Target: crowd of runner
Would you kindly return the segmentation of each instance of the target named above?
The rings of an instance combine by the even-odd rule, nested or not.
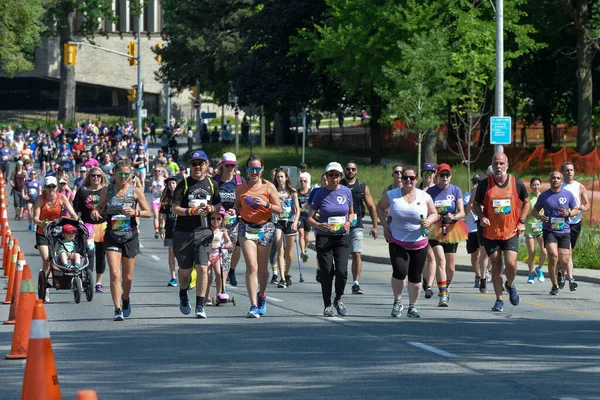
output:
[[[530,182],[531,193],[520,180],[508,173],[509,163],[506,154],[495,153],[486,176],[473,175],[470,190],[463,194],[460,188],[452,184],[452,168],[447,164],[424,164],[420,168],[396,165],[391,168],[392,181],[375,202],[368,185],[358,178],[358,165],[353,161],[328,163],[318,185],[311,186],[311,176],[301,164],[297,181],[293,183],[285,168],[266,171],[263,160],[255,154],[241,164],[247,175],[243,178],[235,153],[224,153],[213,170],[208,155],[202,150],[189,151],[186,163],[179,163],[176,145],[172,141],[161,147],[155,156],[149,156],[148,145],[154,131],[145,125],[140,138],[131,121],[108,128],[99,123],[84,123],[67,131],[60,124],[51,131],[1,128],[0,168],[11,188],[16,220],[27,218],[46,272],[48,268],[48,241],[44,236],[44,225],[63,216],[81,219],[89,232],[88,246],[96,276],[96,292],[104,293],[103,276],[108,262],[115,321],[122,321],[131,314],[132,304],[130,297],[136,256],[139,252],[139,218],[153,218],[154,238],[162,240],[168,252],[169,275],[168,286],[179,287],[179,310],[184,314],[193,313],[188,291],[195,281],[195,317],[205,319],[213,279],[220,293],[224,282],[237,287],[236,267],[243,254],[246,267],[245,281],[250,301],[248,318],[258,318],[266,313],[266,294],[269,281],[283,289],[293,284],[291,271],[294,253],[306,263],[308,244],[314,231],[318,280],[321,286],[325,316],[349,314],[343,302],[350,259],[352,277],[351,294],[363,294],[360,284],[365,215],[368,211],[371,221],[370,235],[377,239],[379,225],[388,244],[392,271],[391,284],[393,295],[392,318],[402,315],[404,286],[409,294],[407,317],[420,318],[419,299],[422,290],[427,300],[434,296],[434,281],[438,287],[439,307],[449,307],[458,245],[465,241],[475,277],[474,287],[484,294],[491,281],[496,297],[492,311],[503,312],[505,292],[514,307],[521,300],[515,285],[519,236],[524,234],[529,254],[527,283],[544,282],[543,263],[548,258],[548,275],[552,283],[550,294],[555,295],[567,285],[572,292],[578,287],[573,275],[572,253],[581,229],[581,213],[590,207],[585,187],[574,179],[574,165],[568,162],[549,176],[550,189],[541,192],[542,178],[534,177]],[[542,250],[539,265],[534,268],[535,244]]]

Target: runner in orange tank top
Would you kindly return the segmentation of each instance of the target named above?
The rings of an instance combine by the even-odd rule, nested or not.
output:
[[[519,304],[520,298],[514,283],[517,271],[518,236],[525,231],[525,219],[529,211],[530,204],[526,188],[520,180],[507,173],[509,164],[507,156],[503,153],[495,153],[492,159],[493,174],[480,182],[478,186],[474,201],[473,210],[478,217],[483,230],[484,238],[484,246],[491,262],[492,268],[494,290],[496,295],[496,301],[492,311],[503,312],[502,286],[503,255],[504,257],[504,271],[506,278],[505,287],[509,295],[511,304],[515,306]]]

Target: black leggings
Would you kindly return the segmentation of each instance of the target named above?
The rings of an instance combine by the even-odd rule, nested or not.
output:
[[[106,269],[106,264],[105,251],[104,242],[95,242],[95,263],[96,273],[99,274],[104,274],[104,273]]]
[[[323,299],[325,307],[331,306],[332,283],[335,275],[335,289],[336,299],[340,299],[344,292],[348,276],[348,263],[350,255],[350,249],[349,245],[350,235],[337,236],[317,235],[315,243],[317,254]]]
[[[389,252],[393,270],[393,278],[400,280],[404,280],[408,274],[408,281],[411,283],[421,283],[422,275],[427,256],[428,248],[430,246],[417,250],[407,250],[397,244],[389,243]]]

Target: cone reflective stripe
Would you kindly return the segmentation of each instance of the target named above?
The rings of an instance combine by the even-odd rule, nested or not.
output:
[[[14,242],[12,249],[12,252],[10,257],[10,261],[8,265],[8,270],[7,272],[5,268],[5,273],[7,273],[9,279],[6,288],[10,287],[11,284],[12,286],[12,281],[16,267],[16,263],[18,255],[19,248],[17,239],[15,239]]]
[[[14,245],[14,241],[12,236],[11,234],[9,242],[7,247],[5,247],[5,255],[4,253],[5,258],[3,260],[4,271],[3,278],[7,278],[10,271],[9,269],[10,265],[10,259],[12,255],[12,250]]]
[[[0,218],[0,229],[1,235],[0,233],[1,238],[0,243],[4,243],[5,242],[6,232],[7,227],[6,226]]]
[[[24,257],[24,253],[20,250],[14,276],[10,301],[11,306],[9,311],[9,315],[7,320],[2,323],[5,325],[11,325],[15,323],[18,307],[18,302],[20,295],[20,288],[22,279],[22,275],[25,262]]]
[[[10,239],[11,235],[8,231],[6,235],[3,239],[2,242],[3,251],[2,266],[1,264],[2,269],[5,269],[6,261],[5,262],[7,255],[8,257],[9,251]]]
[[[98,400],[97,393],[93,390],[80,390],[77,394],[76,400]]]
[[[61,399],[59,382],[48,328],[43,300],[37,300],[34,307],[31,328],[28,353],[25,368],[22,391],[21,400],[48,400]]]
[[[8,359],[22,359],[26,358],[28,349],[30,331],[34,305],[36,301],[36,297],[33,284],[31,272],[29,265],[25,264],[20,289],[19,304],[12,341],[11,352],[5,356]]]

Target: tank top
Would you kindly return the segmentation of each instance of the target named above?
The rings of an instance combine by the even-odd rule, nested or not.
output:
[[[152,181],[151,190],[151,202],[154,203],[160,203],[160,199],[163,191],[165,187],[164,182],[163,180],[154,180]]]
[[[24,187],[25,178],[25,174],[15,174],[15,179],[14,177],[15,183],[14,190],[17,191],[22,191]]]
[[[309,204],[309,199],[311,191],[309,187],[307,191],[304,195],[301,193],[299,188],[297,192],[299,204],[301,211],[301,218],[307,217],[309,210],[310,202]]]
[[[518,196],[515,177],[511,175],[508,176],[509,181],[505,188],[501,188],[497,186],[492,176],[488,175],[488,187],[483,203],[485,216],[490,220],[490,226],[483,228],[484,237],[490,240],[506,240],[515,236],[519,219],[519,207],[521,202]]]
[[[286,221],[292,221],[295,216],[295,212],[293,198],[291,193],[287,189],[284,191],[279,191],[278,194],[280,200],[280,204],[282,208],[282,211],[279,217],[279,220]]]
[[[40,208],[40,212],[39,221],[48,221],[50,222],[58,219],[61,217],[62,205],[61,199],[57,195],[57,198],[53,206],[49,207],[46,199],[46,195],[42,193],[42,204]],[[37,234],[44,235],[44,228],[38,226],[36,232]]]
[[[219,249],[223,244],[223,230],[221,229],[217,229],[212,231],[213,232],[213,236],[210,254],[211,257],[215,257],[219,255]]]
[[[249,187],[247,182],[244,183],[242,187],[242,191],[240,195],[241,208],[239,211],[242,220],[248,223],[259,224],[263,224],[271,220],[271,211],[265,207],[259,206],[256,205],[253,200],[256,197],[262,197],[265,201],[269,202],[268,185],[264,181],[259,189]]]
[[[542,234],[542,222],[531,216],[527,216],[525,226],[526,227],[525,232],[525,236],[534,236]],[[539,196],[535,196],[533,193],[529,193],[528,195],[530,202],[530,209],[533,209],[537,201]],[[540,214],[544,213],[542,208],[542,210],[540,210]]]
[[[111,183],[108,187],[106,211],[107,217],[107,231],[131,231],[138,227],[137,226],[136,217],[128,217],[123,215],[123,208],[128,206],[136,210],[137,204],[134,194],[135,187],[130,184],[126,192],[123,196],[118,196],[115,192],[115,185]]]
[[[581,184],[577,181],[574,180],[571,184],[562,183],[562,187],[572,193],[576,201],[578,206],[580,205],[580,190]],[[581,222],[582,218],[582,214],[580,211],[577,216],[569,218],[569,224],[572,225]]]

